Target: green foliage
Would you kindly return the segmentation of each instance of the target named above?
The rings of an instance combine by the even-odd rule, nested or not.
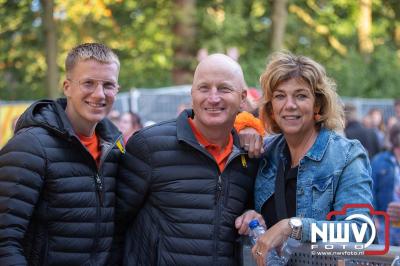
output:
[[[288,14],[284,47],[297,54],[303,54],[314,58],[325,66],[329,75],[337,81],[339,94],[346,96],[375,97],[398,97],[397,87],[400,82],[400,46],[394,39],[395,28],[400,28],[400,6],[397,0],[373,0],[372,12],[373,20],[371,36],[375,49],[369,56],[361,55],[358,51],[357,27],[359,12],[359,1],[347,0],[290,0],[288,10],[293,6],[298,7],[312,19],[312,25],[290,10]],[[86,1],[64,0],[55,0],[55,18],[58,30],[58,64],[62,74],[64,67],[64,60],[68,50],[79,43],[96,41],[105,43],[116,51],[121,61],[120,81],[123,91],[135,87],[160,87],[172,85],[171,73],[174,61],[174,45],[177,41],[173,33],[174,16],[183,15],[174,9],[174,1],[166,0],[129,1],[119,0]],[[248,86],[258,87],[258,79],[265,67],[269,49],[270,20],[271,10],[270,1],[262,0],[196,0],[196,38],[193,42],[193,54],[188,66],[193,72],[196,61],[196,51],[204,47],[210,52],[226,52],[229,47],[237,47],[241,54],[239,61],[243,68]],[[45,97],[44,82],[46,66],[44,52],[44,37],[40,17],[41,7],[38,0],[0,0],[0,100],[35,99]],[[345,48],[346,53],[341,53],[332,44],[332,37]]]

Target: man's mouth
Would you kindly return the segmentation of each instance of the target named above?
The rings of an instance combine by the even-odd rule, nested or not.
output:
[[[206,111],[211,112],[218,112],[223,111],[226,109],[224,108],[205,108]]]
[[[105,107],[107,105],[104,103],[98,103],[87,101],[84,102],[90,106],[90,107],[97,108]]]

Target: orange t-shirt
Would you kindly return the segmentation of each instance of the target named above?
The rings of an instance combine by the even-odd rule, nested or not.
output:
[[[98,165],[99,163],[99,161],[101,152],[99,146],[99,140],[96,134],[94,134],[90,137],[85,136],[78,134],[77,134],[81,142],[88,150]]]
[[[212,155],[217,163],[219,168],[222,173],[223,169],[224,171],[225,165],[229,156],[232,151],[233,145],[233,139],[232,134],[229,134],[229,138],[228,143],[225,147],[221,147],[215,144],[209,143],[197,128],[196,128],[194,123],[192,119],[188,118],[189,123],[198,142],[205,147],[208,152]]]

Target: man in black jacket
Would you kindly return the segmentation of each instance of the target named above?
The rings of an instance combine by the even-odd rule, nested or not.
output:
[[[376,154],[380,151],[380,147],[378,138],[374,130],[370,128],[365,127],[362,123],[358,121],[357,116],[357,110],[354,104],[349,103],[345,105],[345,110],[346,125],[344,130],[345,136],[349,139],[356,139],[360,141],[360,142],[367,151],[370,159]]]
[[[102,44],[91,43],[77,46],[69,52],[66,61],[66,79],[62,85],[66,99],[38,101],[31,105],[18,121],[15,135],[0,152],[0,265],[106,265],[109,257],[114,227],[115,184],[120,154],[124,152],[121,142],[122,137],[114,125],[105,118],[112,107],[118,88],[119,59],[111,50]]]
[[[247,157],[247,153],[239,147],[239,139],[233,128],[235,117],[245,102],[246,96],[243,74],[240,66],[226,55],[214,54],[202,60],[196,69],[191,92],[192,96],[193,110],[185,110],[176,119],[143,129],[129,140],[118,183],[117,220],[116,228],[122,231],[128,226],[127,232],[121,232],[125,237],[123,265],[235,265],[238,261],[235,252],[236,239],[238,235],[235,227],[235,219],[248,209],[253,190],[253,183],[257,168],[256,161]],[[252,211],[248,211],[239,220],[236,226],[243,231],[247,226],[249,219],[262,217]]]

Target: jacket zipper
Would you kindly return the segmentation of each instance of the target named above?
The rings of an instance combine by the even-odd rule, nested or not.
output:
[[[95,177],[96,183],[96,189],[98,193],[100,205],[102,207],[104,207],[103,196],[103,184],[101,179],[98,173],[97,172]]]
[[[101,173],[101,169],[105,160],[112,149],[116,144],[116,142],[121,138],[119,138],[113,143],[115,144],[106,143],[103,145],[109,145],[101,152],[101,156],[100,161],[98,167],[96,164],[97,171],[95,175],[95,180],[96,190],[98,197],[96,197],[96,202],[97,200],[98,204],[96,204],[96,213],[95,234],[94,243],[91,255],[91,259],[90,260],[93,265],[97,265],[96,256],[98,247],[99,239],[100,228],[101,218],[101,210],[103,206],[104,208],[104,187],[100,174]]]
[[[221,174],[219,174],[217,183],[216,190],[215,205],[218,203],[222,192],[222,179]]]
[[[222,175],[219,170],[218,166],[217,164],[218,178],[216,186],[215,202],[216,210],[215,222],[214,241],[214,249],[215,251],[213,255],[213,264],[216,265],[217,259],[217,255],[216,253],[218,249],[218,244],[217,237],[219,230],[219,228],[218,221],[221,214],[221,202],[220,200],[223,188]],[[233,149],[231,154],[228,159],[226,164],[225,167],[227,167],[232,160],[241,155],[245,155],[247,153],[241,152],[237,149]],[[193,145],[190,141],[184,141],[188,144],[199,151],[207,156],[216,163],[214,158],[209,154],[207,153],[197,145]]]
[[[214,238],[214,249],[215,251],[213,257],[214,265],[218,264],[217,263],[217,255],[216,253],[218,249],[218,240],[219,226],[218,221],[221,215],[221,210],[222,206],[221,196],[223,188],[222,175],[218,167],[218,178],[216,186],[216,190],[215,203],[217,209],[216,210],[216,217],[215,221],[216,221],[215,225]],[[243,153],[233,150],[226,163],[225,167],[227,167],[230,163],[232,161],[236,158],[245,153]]]

